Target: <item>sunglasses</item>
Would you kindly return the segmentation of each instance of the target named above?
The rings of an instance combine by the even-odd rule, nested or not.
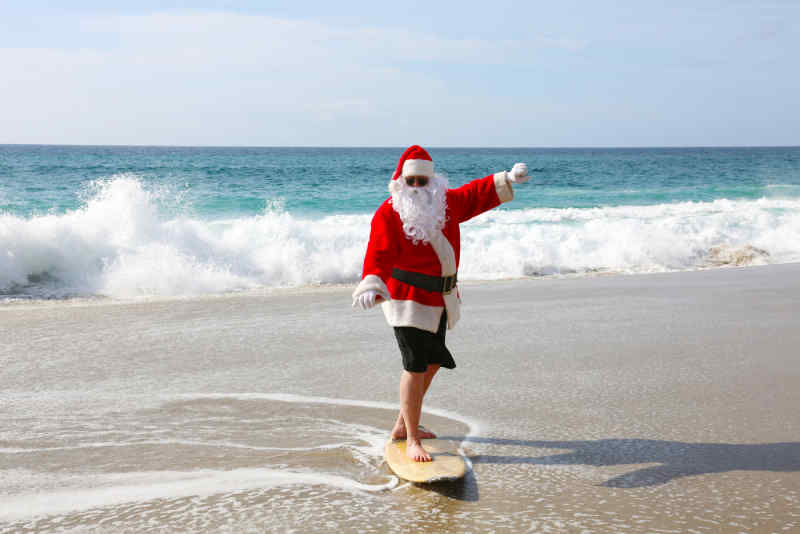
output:
[[[423,187],[427,185],[429,180],[427,177],[421,176],[412,176],[405,179],[407,185],[415,187]]]

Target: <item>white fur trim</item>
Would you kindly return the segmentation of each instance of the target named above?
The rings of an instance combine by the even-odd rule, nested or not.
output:
[[[439,306],[430,306],[422,304],[412,300],[395,300],[383,302],[382,307],[385,317],[390,326],[409,326],[435,333],[438,329],[439,324],[443,307]]]
[[[391,299],[387,286],[379,276],[373,274],[369,274],[361,281],[352,294],[354,300],[360,296],[360,295],[369,290],[373,290],[387,301]]]
[[[501,203],[512,201],[514,196],[513,189],[510,181],[508,179],[508,175],[507,171],[502,171],[494,174],[494,182],[497,194]]]
[[[431,178],[434,176],[434,165],[432,161],[419,159],[407,159],[403,164],[401,176],[403,177],[414,176],[425,176]]]
[[[457,268],[455,254],[453,247],[441,230],[435,232],[430,241],[432,247],[436,253],[441,265],[442,276],[450,276],[456,273]],[[452,330],[460,317],[460,300],[456,290],[448,295],[443,295],[445,306],[447,310],[448,328]]]
[[[449,276],[455,274],[457,269],[454,249],[446,237],[441,230],[436,230],[430,238],[430,243],[436,254],[441,264],[442,276]]]
[[[460,309],[461,301],[458,289],[454,289],[449,295],[443,295],[444,300],[447,311],[447,315],[448,329],[453,329],[460,318]]]

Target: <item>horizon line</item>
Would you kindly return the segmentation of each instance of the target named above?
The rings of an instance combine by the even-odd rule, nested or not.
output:
[[[226,145],[144,144],[121,144],[65,143],[0,143],[0,146],[59,147],[100,147],[123,148],[218,148],[222,149],[245,148],[301,148],[312,149],[317,148],[332,149],[336,148],[345,149],[388,149],[405,148],[407,145]],[[429,149],[569,149],[679,149],[702,148],[800,148],[800,145],[746,145],[593,145],[547,146],[518,146],[440,145],[424,145]]]

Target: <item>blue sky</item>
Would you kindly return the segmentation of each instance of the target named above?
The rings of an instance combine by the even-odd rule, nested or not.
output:
[[[178,145],[404,146],[413,143],[431,146],[625,146],[800,145],[800,78],[797,55],[800,50],[800,1],[647,2],[416,2],[390,3],[373,2],[70,2],[69,8],[33,0],[24,2],[0,2],[0,143],[141,144]]]

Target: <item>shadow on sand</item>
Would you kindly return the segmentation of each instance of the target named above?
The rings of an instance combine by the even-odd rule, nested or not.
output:
[[[436,482],[434,483],[413,483],[416,487],[437,493],[443,496],[461,501],[472,502],[477,502],[479,499],[479,493],[477,481],[472,470],[468,470],[464,477],[457,480]]]
[[[478,437],[449,436],[438,439],[454,441],[555,449],[568,449],[572,452],[542,456],[511,456],[477,455],[469,457],[473,463],[502,464],[571,465],[607,466],[654,463],[659,465],[638,469],[604,482],[603,486],[618,488],[633,488],[660,485],[681,477],[741,470],[783,472],[800,471],[800,442],[757,444],[691,443],[641,439],[609,439],[586,441],[556,441],[514,440]],[[475,493],[477,501],[477,483]]]

